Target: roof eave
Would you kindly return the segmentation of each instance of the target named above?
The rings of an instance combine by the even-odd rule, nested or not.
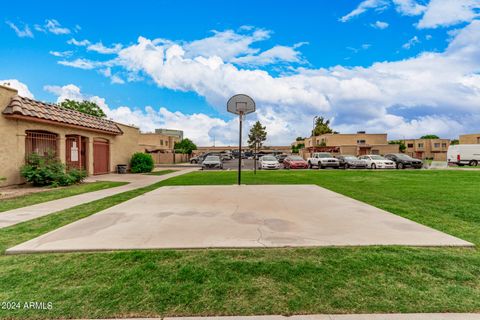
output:
[[[16,114],[9,114],[3,113],[3,114],[5,118],[21,120],[37,122],[42,123],[46,123],[58,126],[65,127],[74,128],[82,130],[100,133],[117,136],[118,135],[123,135],[123,131],[117,126],[116,126],[120,132],[116,132],[98,129],[77,125],[45,119],[43,119],[22,115]]]

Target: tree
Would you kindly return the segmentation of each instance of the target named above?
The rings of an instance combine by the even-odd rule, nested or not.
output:
[[[329,125],[330,125],[330,120],[326,119],[323,117],[318,117],[315,122],[314,135],[317,136],[324,134],[331,133],[337,133],[332,130]]]
[[[300,153],[298,152],[306,146],[302,143],[300,143],[296,145],[292,145],[292,153]]]
[[[450,141],[450,145],[458,145],[459,144],[459,140],[458,139],[454,139]]]
[[[399,149],[402,153],[406,150],[406,146],[403,140],[392,140],[387,143],[392,144],[397,144],[399,145]]]
[[[432,134],[428,134],[428,135],[421,136],[420,139],[438,139],[440,138],[436,135]]]
[[[303,141],[307,138],[300,137],[300,136],[296,138],[296,141]]]
[[[59,106],[64,108],[78,111],[83,113],[102,118],[106,118],[106,115],[100,107],[94,102],[85,100],[83,101],[76,101],[67,99],[65,100],[59,104]]]
[[[180,152],[181,153],[190,155],[195,150],[197,150],[197,146],[189,139],[188,138],[184,138],[179,142],[175,142],[174,147],[174,149]]]
[[[250,148],[260,148],[267,137],[266,127],[261,125],[260,121],[257,121],[251,128],[248,137],[248,144]]]

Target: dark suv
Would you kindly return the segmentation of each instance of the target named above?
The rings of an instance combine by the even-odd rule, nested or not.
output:
[[[392,161],[396,163],[397,170],[398,169],[404,169],[409,167],[411,168],[420,169],[423,167],[423,163],[420,159],[413,158],[405,154],[400,153],[397,153],[393,154],[386,154],[384,157],[387,159]]]

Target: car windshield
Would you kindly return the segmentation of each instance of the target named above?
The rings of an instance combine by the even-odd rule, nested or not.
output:
[[[354,156],[345,156],[343,157],[347,160],[357,160],[358,158]]]
[[[277,159],[275,157],[271,156],[263,156],[262,159],[262,161],[277,161]]]
[[[396,155],[399,159],[406,160],[412,160],[414,159],[409,156],[404,154],[396,154]]]
[[[331,154],[327,153],[319,153],[318,156],[320,158],[331,158],[332,156]]]
[[[373,160],[385,160],[385,158],[381,156],[377,155],[372,155],[369,157]]]
[[[292,156],[287,158],[290,160],[293,161],[303,161],[304,159],[302,157],[298,156]]]
[[[217,156],[207,156],[205,160],[206,161],[220,161],[220,158]]]

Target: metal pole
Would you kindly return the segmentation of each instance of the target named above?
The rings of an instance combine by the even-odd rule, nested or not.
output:
[[[257,143],[255,140],[254,145],[254,173],[256,176],[257,162]]]
[[[241,172],[242,150],[242,119],[243,113],[240,113],[239,118],[239,151],[238,170],[238,185],[241,185]]]

